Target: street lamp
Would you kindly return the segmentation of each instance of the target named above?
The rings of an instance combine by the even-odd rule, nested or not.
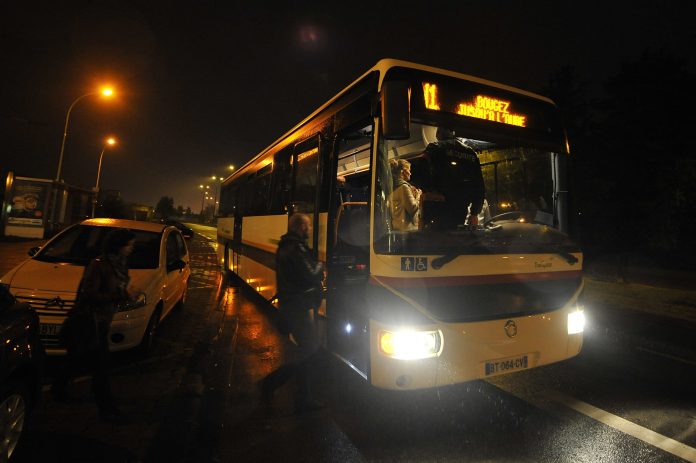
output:
[[[65,122],[64,128],[64,132],[61,145],[58,167],[55,180],[59,181],[61,177],[62,164],[64,152],[65,143],[67,136],[69,121],[71,112],[75,105],[81,100],[89,96],[97,95],[99,94],[106,98],[110,98],[113,96],[114,92],[113,88],[109,87],[105,87],[98,91],[87,93],[75,99],[70,106],[67,112]]]
[[[217,216],[217,210],[218,200],[219,196],[220,184],[223,180],[223,176],[217,177],[218,176],[213,176],[210,178],[214,181],[216,181],[215,184],[214,204],[213,207],[213,216]],[[232,167],[234,166],[229,166]]]
[[[202,194],[202,198],[201,211],[200,213],[202,218],[204,210],[205,206],[205,202],[208,198],[208,195],[209,185],[199,185],[199,189],[200,187]]]
[[[105,141],[102,151],[101,151],[99,159],[97,175],[94,190],[94,197],[92,207],[92,218],[95,218],[96,207],[99,189],[99,183],[102,164],[103,156],[107,146],[113,146],[117,143],[114,137],[108,137]]]

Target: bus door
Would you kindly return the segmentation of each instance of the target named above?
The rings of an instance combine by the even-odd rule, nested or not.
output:
[[[356,370],[367,376],[369,367],[369,315],[365,297],[369,274],[370,210],[370,191],[371,177],[370,160],[372,132],[369,128],[360,126],[359,130],[350,130],[337,136],[334,143],[331,170],[332,187],[329,220],[330,225],[327,294],[328,347]]]

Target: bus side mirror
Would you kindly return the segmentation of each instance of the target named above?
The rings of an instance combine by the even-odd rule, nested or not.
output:
[[[381,99],[382,134],[385,139],[395,140],[406,139],[410,138],[410,88],[408,83],[399,81],[385,81],[382,86]]]

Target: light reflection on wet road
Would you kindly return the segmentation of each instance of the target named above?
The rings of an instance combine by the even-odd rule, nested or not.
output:
[[[316,395],[329,406],[321,412],[293,415],[291,385],[278,390],[271,408],[260,407],[256,381],[283,362],[291,347],[288,340],[277,333],[271,321],[272,309],[237,282],[225,283],[221,278],[214,243],[199,236],[191,242],[192,270],[189,303],[162,324],[154,353],[143,360],[120,356],[114,377],[120,396],[137,422],[121,428],[97,423],[91,399],[75,407],[47,403],[31,436],[43,462],[57,455],[139,455],[143,461],[373,461],[674,462],[682,459],[575,410],[557,396],[574,399],[690,446],[688,450],[696,446],[696,401],[691,390],[696,375],[693,368],[607,342],[599,333],[589,333],[581,356],[566,362],[497,378],[433,390],[398,393],[374,389],[330,355],[324,354],[316,365],[313,382]],[[84,452],[72,453],[83,446]]]

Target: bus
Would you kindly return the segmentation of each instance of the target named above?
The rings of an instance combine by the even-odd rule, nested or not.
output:
[[[217,233],[219,258],[226,271],[237,276],[269,301],[276,294],[275,255],[280,236],[287,232],[288,217],[294,213],[306,213],[314,222],[309,244],[316,258],[326,263],[325,300],[315,314],[325,347],[376,388],[398,390],[434,388],[529,369],[568,359],[579,353],[584,339],[582,252],[569,235],[568,144],[555,103],[543,96],[469,75],[398,60],[384,59],[225,179],[222,184]],[[468,224],[462,207],[465,185],[457,177],[462,159],[455,154],[435,163],[431,154],[439,128],[446,128],[478,163],[486,192],[480,210]],[[396,183],[389,165],[400,159],[410,162],[412,184],[420,190],[417,225],[407,230],[395,226],[393,193]]]

